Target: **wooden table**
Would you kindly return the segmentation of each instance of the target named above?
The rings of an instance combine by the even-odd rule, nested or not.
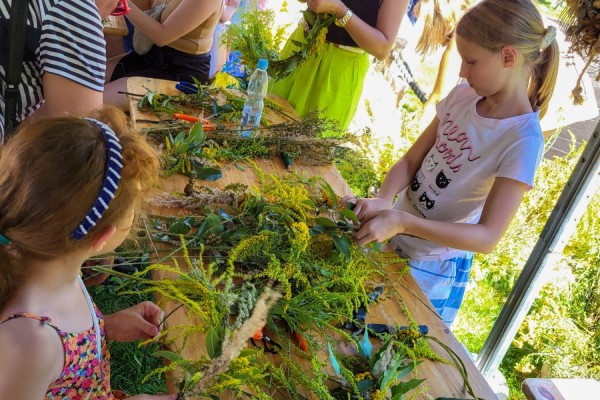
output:
[[[103,20],[103,31],[105,34],[109,34],[121,36],[127,36],[129,32],[127,25],[125,21],[125,17],[121,16],[109,16]]]
[[[407,325],[408,321],[404,312],[405,307],[419,325],[428,325],[430,335],[436,337],[455,351],[463,361],[467,369],[471,384],[477,396],[483,399],[490,400],[498,398],[470,359],[461,345],[442,321],[429,301],[409,274],[399,274],[402,265],[389,265],[387,279],[383,284],[384,288],[383,300],[370,307],[367,323],[378,323]],[[418,399],[434,399],[442,397],[468,398],[460,375],[454,367],[437,362],[426,361],[418,366],[418,376],[427,380],[420,387],[427,387],[428,391],[417,396]],[[310,176],[319,175],[326,180],[340,196],[351,194],[351,190],[333,165],[317,166],[295,165],[293,169]],[[223,168],[223,178],[216,181],[206,181],[205,186],[221,188],[230,183],[241,182],[250,185],[257,183],[257,177],[252,168],[247,168],[243,171],[233,166]],[[128,92],[144,94],[144,87],[168,94],[176,94],[173,82],[159,81],[142,78],[131,78],[128,85]],[[267,160],[256,160],[256,164],[267,174],[281,175],[290,173],[279,158]],[[189,179],[182,176],[174,176],[162,181],[160,190],[182,192]],[[205,354],[204,340],[189,341],[182,356],[197,359],[199,354]],[[178,310],[166,321],[172,326],[193,323],[182,310]],[[142,114],[137,110],[136,101],[131,101],[131,114],[133,121],[151,119],[150,115]],[[153,212],[171,215],[178,210],[166,209],[152,209]],[[433,343],[432,348],[442,356],[448,358],[440,347]],[[309,367],[306,359],[298,357],[298,363]],[[167,313],[176,306],[168,303],[165,307]],[[327,354],[323,352],[321,359],[328,360]]]

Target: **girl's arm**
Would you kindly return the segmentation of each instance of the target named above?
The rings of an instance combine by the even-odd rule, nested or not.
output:
[[[481,253],[487,253],[492,252],[504,234],[515,214],[527,189],[527,184],[513,179],[497,177],[485,203],[480,220],[477,224],[453,223],[424,219],[402,211],[394,210],[383,210],[376,213],[373,218],[361,227],[354,235],[359,245],[364,245],[372,241],[381,242],[386,240],[397,234],[407,234],[422,238],[448,247]]]
[[[402,19],[406,12],[408,7],[408,0],[382,0],[379,9],[377,21],[375,27],[372,27],[361,19],[356,15],[352,16],[346,25],[345,28],[355,42],[365,51],[381,60],[388,56],[391,49],[397,36]],[[348,7],[340,0],[308,0],[308,4],[309,8],[318,13],[326,13],[335,14],[337,18],[341,18],[346,14]]]
[[[373,218],[375,212],[383,209],[387,209],[391,208],[395,196],[405,188],[410,183],[430,149],[434,146],[437,135],[437,130],[439,123],[439,119],[436,116],[402,158],[393,165],[391,169],[387,172],[383,182],[376,196],[372,198],[364,199],[356,199],[355,204],[354,211],[358,219],[363,223]]]
[[[183,0],[168,17],[163,23],[155,20],[140,9],[134,3],[130,4],[131,10],[127,17],[134,25],[136,30],[137,28],[143,33],[156,45],[160,47],[167,45],[182,37],[200,25],[212,15],[217,12],[220,6],[220,2],[213,2],[219,6],[211,7],[209,2],[203,2],[200,6],[197,0]]]
[[[0,347],[1,351],[0,362],[0,399],[38,400],[44,399],[49,386],[59,377],[63,367],[65,358],[60,338],[52,328],[41,324],[37,320],[22,318],[4,322],[0,327]]]

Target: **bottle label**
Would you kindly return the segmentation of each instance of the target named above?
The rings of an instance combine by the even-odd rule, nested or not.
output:
[[[254,127],[258,127],[260,124],[261,119],[262,115],[262,111],[258,112],[254,115]]]
[[[245,138],[250,136],[252,132],[253,128],[259,127],[262,115],[262,111],[257,112],[253,114],[252,111],[252,106],[246,105],[243,109],[242,116],[240,124],[241,130],[240,134]]]

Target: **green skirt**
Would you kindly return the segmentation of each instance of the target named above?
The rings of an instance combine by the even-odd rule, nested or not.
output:
[[[369,56],[366,52],[361,54],[340,48],[331,43],[324,43],[319,50],[307,58],[300,66],[284,79],[274,82],[270,87],[270,92],[288,100],[298,114],[302,116],[313,110],[320,110],[324,117],[338,122],[343,131],[347,129],[356,111],[362,92],[364,80],[370,64]],[[281,57],[285,58],[298,48],[291,41],[305,41],[301,25],[293,33],[283,49]],[[324,132],[322,136],[329,137],[335,134],[330,132]]]

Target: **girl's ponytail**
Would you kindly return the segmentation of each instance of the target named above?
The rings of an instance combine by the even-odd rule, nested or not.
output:
[[[558,68],[560,57],[560,51],[556,39],[553,39],[546,48],[541,50],[539,62],[533,65],[529,97],[531,104],[540,108],[540,119],[546,114],[550,100],[554,90],[558,75]],[[555,30],[554,26],[546,29],[549,30]]]

